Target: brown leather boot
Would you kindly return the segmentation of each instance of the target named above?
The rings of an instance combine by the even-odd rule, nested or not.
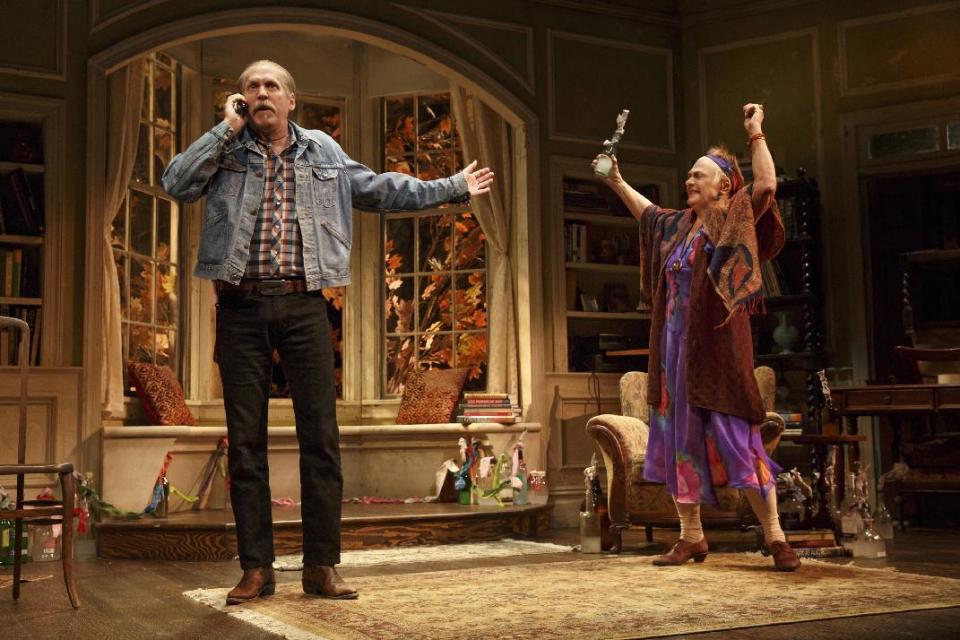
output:
[[[356,589],[348,586],[339,575],[335,567],[320,565],[316,566],[304,566],[302,579],[303,593],[334,599],[356,599],[359,595]]]
[[[681,565],[693,558],[696,563],[700,563],[704,561],[708,552],[708,543],[705,537],[696,543],[692,543],[681,539],[676,543],[668,553],[659,556],[654,559],[652,563],[657,566],[668,566]]]
[[[768,545],[768,550],[770,554],[774,559],[775,569],[779,571],[792,572],[801,566],[801,561],[792,549],[789,544],[783,541],[774,541]]]
[[[234,605],[249,601],[261,596],[274,595],[276,586],[275,575],[272,566],[248,569],[244,570],[243,575],[238,585],[227,594],[226,605]]]

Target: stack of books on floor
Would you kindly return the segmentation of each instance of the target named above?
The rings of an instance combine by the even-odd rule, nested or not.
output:
[[[457,421],[464,424],[486,422],[492,422],[504,424],[513,424],[518,421],[521,413],[519,406],[511,401],[509,394],[490,392],[465,392],[462,397],[462,401],[459,406]]]
[[[796,554],[802,558],[842,557],[848,554],[842,546],[837,545],[833,530],[827,529],[806,529],[804,530],[784,530],[787,541]]]

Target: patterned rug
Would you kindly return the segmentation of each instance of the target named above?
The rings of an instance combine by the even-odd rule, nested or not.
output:
[[[385,549],[346,551],[341,554],[341,567],[363,567],[439,561],[443,562],[487,558],[496,558],[523,555],[555,553],[572,551],[574,547],[561,545],[524,540],[502,539],[504,540],[473,543],[438,545],[426,545]],[[281,571],[299,571],[303,568],[301,555],[283,555],[276,558],[274,568]]]
[[[195,590],[184,595],[291,640],[404,640],[420,637],[449,640],[549,638],[553,639],[642,638],[881,613],[960,606],[960,580],[956,580],[805,560],[802,568],[794,574],[772,572],[771,561],[756,554],[711,554],[706,563],[664,568],[651,566],[649,557],[606,556],[596,559],[416,573],[351,578],[350,582],[362,592],[358,601],[336,601],[303,595],[298,582],[279,584],[276,595],[233,608],[222,605],[228,588]]]

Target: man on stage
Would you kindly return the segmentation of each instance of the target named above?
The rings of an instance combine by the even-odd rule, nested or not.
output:
[[[303,129],[287,119],[297,104],[294,80],[286,69],[267,59],[251,63],[239,77],[240,92],[227,98],[224,119],[173,159],[164,174],[163,185],[170,195],[188,202],[207,197],[195,276],[214,281],[218,296],[215,356],[220,368],[229,440],[230,494],[235,517],[243,578],[227,597],[227,604],[237,604],[275,593],[273,537],[267,455],[267,416],[273,350],[278,349],[292,396],[300,454],[304,570],[302,581],[304,593],[339,599],[357,598],[357,591],[344,583],[334,567],[340,560],[340,527],[342,488],[332,344],[322,288],[348,285],[353,207],[374,210],[419,210],[489,192],[494,174],[487,168],[476,170],[476,161],[454,176],[425,182],[399,173],[378,174],[349,158],[333,139],[321,131]]]

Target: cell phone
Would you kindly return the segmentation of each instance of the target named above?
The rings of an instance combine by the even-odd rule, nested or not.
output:
[[[246,114],[248,107],[247,103],[241,99],[235,100],[233,105],[235,110],[238,115],[243,116]]]

